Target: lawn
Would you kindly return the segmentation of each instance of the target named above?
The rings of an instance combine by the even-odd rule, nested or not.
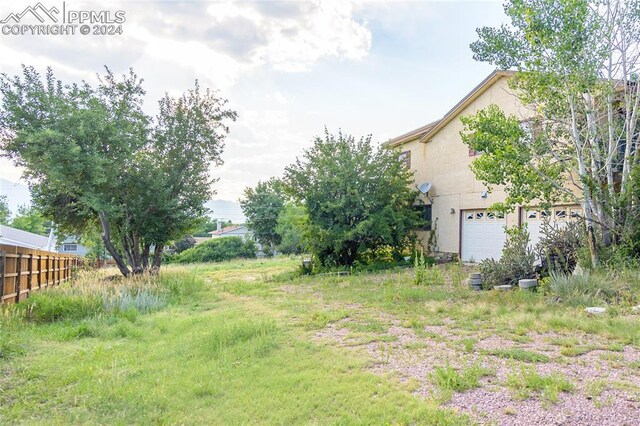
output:
[[[42,299],[30,309],[6,309],[0,323],[0,424],[22,423],[301,424],[373,424],[568,423],[633,424],[640,415],[640,318],[624,305],[598,317],[587,316],[581,308],[550,303],[548,296],[523,291],[475,293],[464,287],[462,280],[469,269],[458,265],[441,266],[444,285],[414,286],[410,269],[348,276],[292,277],[299,260],[278,259],[167,267],[160,283],[152,283],[157,299],[135,290],[135,304],[128,295],[125,304],[117,305],[112,298],[108,309],[94,313],[71,309],[54,322]],[[124,283],[94,273],[78,279],[81,295],[90,294],[94,287],[105,293]]]

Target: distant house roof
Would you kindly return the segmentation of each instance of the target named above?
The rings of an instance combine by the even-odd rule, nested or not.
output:
[[[226,234],[243,228],[246,229],[246,227],[241,225],[231,225],[233,226],[228,226],[223,228],[219,230],[208,232],[213,236],[218,236]]]
[[[55,248],[55,240],[50,242],[48,237],[21,230],[4,225],[0,225],[0,244],[20,246],[33,249],[53,251]]]

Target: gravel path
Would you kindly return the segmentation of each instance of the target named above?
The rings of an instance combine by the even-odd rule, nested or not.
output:
[[[384,335],[394,341],[376,341],[356,346],[346,323],[357,320],[357,316],[338,321],[317,332],[314,338],[329,344],[347,346],[366,353],[372,360],[372,371],[379,374],[395,373],[404,381],[415,379],[420,385],[416,393],[426,398],[436,398],[439,392],[429,378],[435,367],[450,365],[459,370],[477,362],[496,374],[482,379],[480,387],[463,392],[457,392],[443,405],[467,414],[479,424],[494,425],[596,425],[601,426],[640,425],[640,350],[629,345],[613,350],[607,340],[596,335],[544,333],[530,333],[522,344],[494,334],[481,340],[467,353],[461,341],[462,336],[449,321],[443,326],[425,326],[425,337],[419,337],[413,329],[404,327],[396,320],[386,315],[383,319],[392,325]],[[560,393],[556,404],[545,400],[533,391],[528,399],[519,399],[506,384],[508,374],[519,371],[523,364],[542,375],[562,373],[575,387],[571,393]],[[550,358],[550,362],[530,364],[488,355],[487,350],[517,348],[544,354]],[[569,339],[592,350],[579,356],[570,357],[561,355],[562,346],[557,343]]]

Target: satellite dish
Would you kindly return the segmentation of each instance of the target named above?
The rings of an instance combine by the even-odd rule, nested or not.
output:
[[[425,195],[428,194],[428,193],[432,186],[432,183],[428,182],[424,182],[426,183],[422,183],[418,188],[421,193]]]

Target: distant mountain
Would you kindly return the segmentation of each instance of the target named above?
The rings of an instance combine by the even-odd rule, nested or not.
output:
[[[4,179],[0,178],[0,195],[6,195],[10,210],[15,214],[17,212],[17,208],[21,205],[29,205],[31,202],[30,192],[28,186],[22,183],[17,183]]]
[[[10,210],[15,214],[19,205],[29,205],[31,201],[29,189],[27,185],[21,183],[17,183],[4,179],[0,178],[0,195],[6,195]],[[244,223],[246,219],[242,211],[239,203],[226,200],[211,200],[205,203],[206,207],[212,210],[211,216],[215,218],[230,220],[236,224]]]

